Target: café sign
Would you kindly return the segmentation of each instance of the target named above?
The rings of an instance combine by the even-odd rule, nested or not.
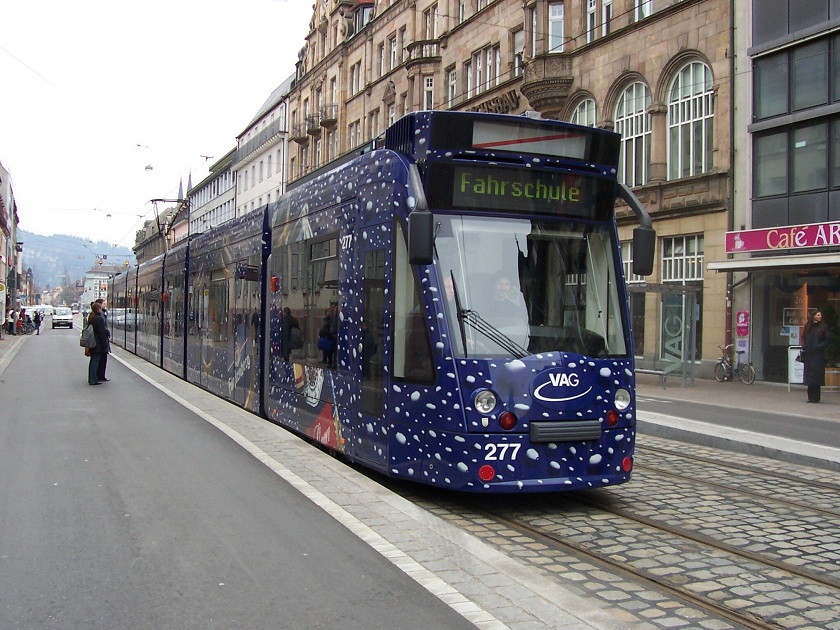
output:
[[[725,246],[727,254],[762,251],[793,250],[832,246],[840,246],[840,222],[831,222],[793,226],[783,226],[771,228],[727,232],[725,236]]]

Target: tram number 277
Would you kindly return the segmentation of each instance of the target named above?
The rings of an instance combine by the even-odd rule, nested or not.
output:
[[[485,457],[485,461],[503,461],[508,459],[515,460],[522,444],[503,443],[499,444],[490,443],[485,445],[484,449],[486,452]]]

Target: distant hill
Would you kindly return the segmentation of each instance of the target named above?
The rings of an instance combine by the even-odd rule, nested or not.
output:
[[[18,230],[17,235],[18,241],[23,242],[23,270],[32,268],[34,281],[37,289],[42,290],[48,287],[64,286],[82,279],[86,272],[97,266],[98,257],[107,256],[103,261],[105,265],[123,265],[127,259],[132,266],[136,263],[132,250],[126,247],[115,247],[102,241],[94,242],[79,237],[62,235],[45,236]]]

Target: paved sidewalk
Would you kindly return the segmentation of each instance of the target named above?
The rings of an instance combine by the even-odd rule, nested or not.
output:
[[[20,346],[29,336],[23,335],[8,335],[4,332],[0,341],[0,375],[1,375],[12,359]]]
[[[840,421],[840,391],[823,388],[820,404],[806,404],[807,395],[805,386],[791,384],[789,392],[787,384],[761,382],[757,381],[750,386],[739,381],[719,383],[714,380],[703,379],[687,380],[684,388],[680,378],[669,378],[665,389],[660,385],[658,376],[641,374],[637,378],[637,392],[639,396],[670,400],[694,402],[725,407],[735,410],[744,409],[773,412],[806,417]]]
[[[681,381],[674,379],[664,389],[655,375],[637,375],[637,385],[639,438],[650,435],[798,464],[840,471],[840,450],[835,439],[821,439],[818,435],[836,435],[833,426],[840,431],[840,392],[823,388],[821,404],[807,404],[805,386],[781,384],[760,382],[749,385],[738,382],[719,383],[713,380],[687,381],[684,387]],[[681,402],[698,404],[725,411],[716,414],[718,421],[695,420],[691,410],[680,410]],[[784,423],[788,418],[799,418],[801,425],[809,427],[810,441],[794,425]],[[669,411],[662,413],[662,405],[654,405],[651,401],[671,403]],[[766,420],[766,431],[756,422],[756,414]]]

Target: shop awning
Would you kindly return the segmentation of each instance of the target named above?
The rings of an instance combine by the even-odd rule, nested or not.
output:
[[[742,271],[747,272],[793,269],[818,266],[822,267],[833,266],[840,266],[840,253],[825,253],[821,254],[815,254],[729,259],[707,263],[707,269],[711,271],[728,272]]]

